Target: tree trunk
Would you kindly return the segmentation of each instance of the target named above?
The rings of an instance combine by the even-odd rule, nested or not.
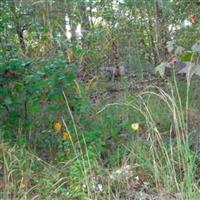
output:
[[[166,47],[167,40],[168,36],[168,27],[165,19],[164,18],[163,11],[162,6],[163,8],[163,1],[161,0],[155,0],[156,16],[156,41],[157,53],[159,61],[160,62],[167,59],[167,55],[168,53]]]
[[[21,49],[24,54],[25,54],[26,50],[26,44],[25,44],[23,31],[24,31],[22,26],[20,25],[19,21],[19,17],[17,16],[16,9],[16,1],[14,0],[12,0],[10,6],[10,8],[12,12],[14,19],[13,21],[15,22],[16,31],[18,38],[20,46]]]
[[[116,42],[114,41],[112,41],[112,47],[114,58],[116,70],[115,71],[115,75],[114,73],[115,78],[120,78],[121,74],[120,73],[119,58],[120,60],[119,48]]]
[[[151,47],[152,51],[152,56],[153,56],[152,61],[153,63],[151,64],[156,65],[158,64],[158,62],[156,50],[156,48],[153,35],[154,33],[153,24],[151,18],[150,12],[149,11],[147,7],[148,17],[148,29],[147,27],[148,32],[149,42],[150,43],[152,48]]]
[[[90,30],[90,23],[88,14],[87,9],[86,3],[83,1],[80,3],[79,11],[81,20],[81,25],[83,32],[84,33],[85,33]]]

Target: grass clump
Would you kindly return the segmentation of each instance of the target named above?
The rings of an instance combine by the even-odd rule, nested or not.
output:
[[[18,136],[15,143],[8,143],[6,138],[2,139],[0,150],[0,161],[1,170],[0,183],[1,197],[7,199],[89,199],[93,200],[114,199],[147,199],[151,198],[178,199],[192,199],[197,200],[199,195],[199,170],[198,151],[199,147],[197,142],[199,126],[198,121],[198,110],[190,109],[193,105],[192,96],[196,91],[190,91],[190,82],[186,86],[186,91],[179,90],[179,84],[175,80],[164,87],[148,87],[136,95],[126,89],[116,102],[116,97],[109,99],[105,96],[102,100],[91,103],[87,96],[91,92],[85,88],[84,95],[78,97],[79,104],[72,110],[72,104],[65,92],[62,93],[63,97],[62,103],[66,108],[55,121],[42,137],[49,143],[44,145],[41,140],[39,145],[31,140],[24,136],[26,142],[18,142]],[[80,83],[79,88],[79,92],[84,89]],[[184,97],[183,91],[188,96]]]

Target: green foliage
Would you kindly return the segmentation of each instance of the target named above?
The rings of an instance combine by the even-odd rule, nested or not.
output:
[[[25,123],[27,128],[33,126],[32,120],[36,115],[41,114],[44,110],[43,103],[49,101],[49,114],[53,116],[55,112],[59,112],[63,109],[61,105],[57,104],[58,101],[62,100],[62,90],[74,91],[72,89],[73,81],[75,77],[76,73],[76,65],[70,64],[66,64],[66,61],[62,57],[58,57],[53,61],[51,65],[45,66],[39,69],[36,65],[35,67],[31,62],[28,62],[31,66],[27,66],[27,61],[25,64],[19,59],[15,59],[3,64],[1,70],[2,68],[1,79],[1,85],[2,85],[0,94],[2,115],[4,115],[4,120],[0,121],[2,126],[9,131],[14,130],[13,136],[17,134],[17,130],[12,129],[20,123]],[[5,122],[9,122],[11,126],[9,127]],[[55,121],[55,119],[50,119]]]
[[[172,68],[172,65],[175,66],[175,71],[180,74],[185,74],[187,78],[192,78],[193,75],[197,75],[199,76],[200,74],[199,69],[200,71],[199,64],[199,47],[198,42],[191,47],[192,51],[188,52],[188,51],[185,52],[183,48],[179,46],[177,47],[175,51],[175,55],[170,62],[163,62],[157,66],[156,65],[155,72],[155,73],[160,75],[163,79],[165,77],[167,68]],[[174,48],[175,43],[169,44],[168,42],[168,50],[172,51]],[[177,55],[180,57],[175,57]]]
[[[157,66],[156,65],[155,72],[155,73],[159,75],[163,78],[164,78],[166,69],[167,67],[170,68],[171,68],[169,64],[170,63],[164,62],[162,62],[162,63]]]
[[[144,192],[154,193],[166,190],[168,200],[178,192],[182,194],[183,199],[195,199],[199,195],[198,182],[194,176],[199,176],[197,163],[199,153],[188,144],[189,139],[182,134],[190,135],[199,131],[199,81],[191,82],[191,76],[200,74],[199,58],[200,46],[198,41],[200,37],[199,14],[199,3],[195,1],[156,1],[152,0],[146,1],[132,0],[120,1],[100,0],[48,1],[9,1],[5,0],[0,2],[0,156],[0,194],[3,189],[3,199],[44,199],[128,199],[137,198],[137,193]],[[98,71],[101,66],[114,66],[118,64],[124,65],[129,71],[120,81],[112,82],[105,82]],[[164,80],[167,72],[177,66],[177,71],[187,75],[187,82],[168,79],[166,84]],[[152,85],[156,84],[156,88],[149,86],[149,80],[144,76],[138,77],[138,73],[150,72],[155,64],[155,71],[162,79],[153,78]],[[137,173],[139,168],[148,173],[148,179],[141,180],[141,173]],[[190,106],[197,110],[194,118],[190,116]],[[59,131],[54,129],[55,122],[61,126]],[[117,181],[110,178],[117,171]],[[133,123],[139,124],[137,130],[131,127]],[[129,166],[124,173],[120,174],[124,166]],[[148,199],[162,199],[158,195]],[[192,22],[193,16],[197,16],[197,22]],[[162,6],[156,6],[155,2],[162,2]],[[179,69],[179,63],[184,64],[184,68]],[[173,56],[180,59],[167,60]],[[81,26],[81,34],[76,30]]]

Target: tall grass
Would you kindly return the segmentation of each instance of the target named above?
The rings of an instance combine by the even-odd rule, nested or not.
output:
[[[131,162],[133,167],[135,162],[139,162],[140,165],[150,173],[154,180],[155,188],[158,193],[164,193],[170,199],[175,195],[179,195],[179,199],[188,200],[197,200],[200,195],[200,191],[198,188],[198,182],[195,178],[196,169],[195,154],[191,149],[189,139],[191,133],[188,128],[189,118],[188,119],[189,111],[189,95],[191,76],[187,76],[187,82],[185,92],[186,97],[184,103],[181,96],[175,74],[175,71],[173,75],[173,80],[168,82],[168,88],[154,87],[149,86],[136,97],[140,100],[138,101],[132,101],[125,103],[115,103],[109,104],[99,111],[99,114],[111,106],[128,106],[134,111],[141,113],[145,119],[146,137],[146,141],[140,140],[130,147],[130,158],[135,158]],[[162,124],[170,122],[168,130],[163,133],[160,126],[157,122],[156,117],[158,115],[164,115],[160,118],[165,120]],[[156,106],[148,102],[152,99],[154,99],[154,103],[158,103]],[[166,108],[163,113],[158,113],[162,110],[161,106]]]
[[[141,111],[144,116],[146,120],[146,125],[148,128],[148,136],[150,147],[151,157],[152,169],[157,191],[164,189],[169,194],[179,193],[182,200],[190,199],[195,200],[199,198],[200,192],[198,188],[198,184],[195,178],[196,167],[195,160],[195,153],[191,151],[190,147],[189,140],[190,133],[188,129],[189,99],[190,79],[191,78],[187,77],[186,98],[185,107],[183,107],[183,103],[179,91],[177,82],[174,74],[173,82],[170,83],[169,92],[167,92],[163,89],[159,87],[153,88],[157,90],[151,90],[147,89],[147,91],[141,93],[139,97],[143,103]],[[166,118],[166,122],[169,117],[171,122],[171,126],[168,132],[168,136],[163,136],[163,133],[159,131],[159,128],[156,123],[154,117],[156,110],[152,111],[151,106],[143,99],[148,99],[154,97],[160,100],[160,106],[165,106],[168,108],[168,112],[164,114]],[[159,113],[159,105],[158,106],[157,110]]]
[[[145,186],[146,192],[158,197],[162,194],[168,199],[173,199],[177,194],[181,200],[198,200],[200,193],[198,183],[195,177],[197,167],[195,161],[195,152],[191,151],[189,142],[190,132],[188,127],[190,79],[188,77],[185,93],[186,97],[183,102],[175,75],[173,81],[168,83],[168,88],[154,87],[150,86],[137,95],[132,94],[132,100],[121,103],[112,103],[105,106],[97,112],[94,120],[100,120],[103,126],[104,122],[100,114],[113,105],[121,111],[120,107],[126,107],[126,112],[122,113],[129,122],[130,126],[133,121],[130,117],[138,114],[142,116],[137,118],[140,125],[140,129],[138,133],[131,133],[129,130],[129,135],[135,134],[134,138],[129,136],[127,143],[120,144],[128,153],[124,154],[123,158],[120,154],[120,162],[115,162],[119,165],[105,166],[98,159],[98,154],[94,159],[91,155],[91,151],[86,141],[84,133],[78,128],[75,117],[70,108],[68,100],[64,92],[63,95],[66,106],[67,112],[71,120],[66,122],[64,116],[62,119],[65,129],[69,132],[69,125],[71,128],[73,137],[71,141],[71,146],[73,153],[70,158],[66,158],[66,162],[48,163],[29,150],[18,147],[17,145],[10,147],[7,143],[1,142],[0,151],[5,186],[2,193],[2,198],[7,199],[83,199],[89,200],[138,199],[137,191],[144,191],[144,186],[146,181],[149,186]],[[141,181],[141,188],[134,188],[133,184],[138,174],[137,169],[138,167],[148,174],[147,178]],[[128,89],[124,98],[130,97]],[[101,132],[106,132],[106,124],[104,128]],[[106,155],[108,159],[113,155]],[[113,179],[114,174],[118,175]]]

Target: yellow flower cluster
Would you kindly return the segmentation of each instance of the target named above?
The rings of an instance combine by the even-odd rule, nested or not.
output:
[[[72,139],[70,134],[66,131],[64,131],[63,134],[63,139],[69,141],[73,140]]]
[[[60,122],[56,122],[54,125],[54,129],[56,133],[59,133],[61,131],[62,125]]]
[[[63,140],[71,141],[72,139],[71,135],[66,131],[63,131],[63,133],[61,132],[62,130],[62,124],[60,122],[56,122],[54,125],[54,128],[55,132],[59,134],[62,133],[62,136]]]

